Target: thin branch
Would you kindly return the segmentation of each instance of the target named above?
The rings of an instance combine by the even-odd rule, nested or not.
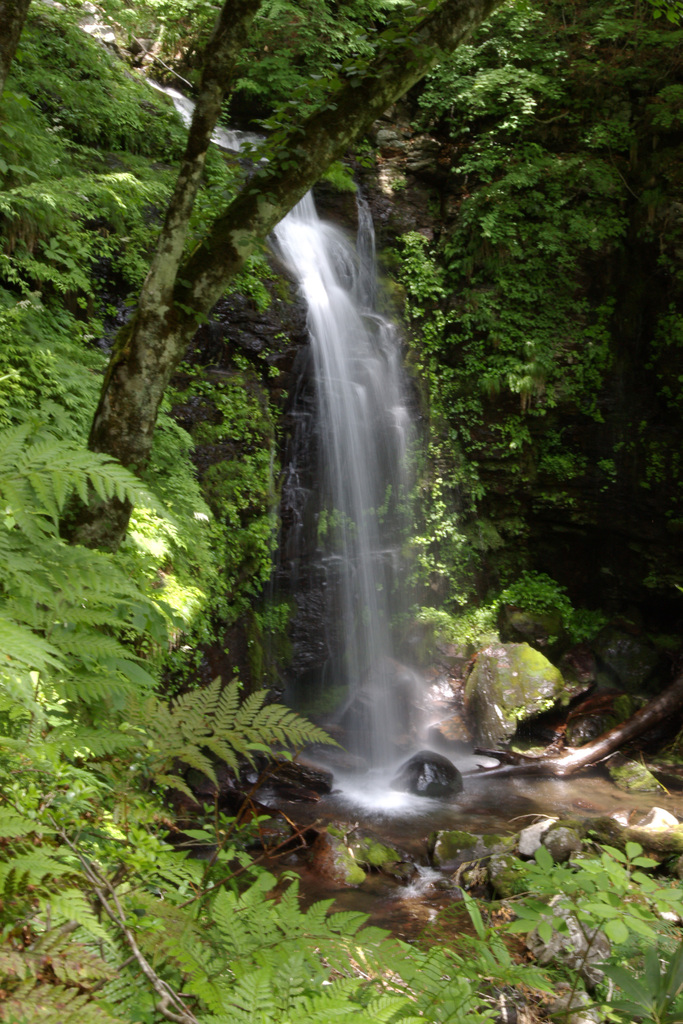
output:
[[[200,1024],[194,1014],[183,1005],[180,995],[173,990],[170,985],[157,975],[140,950],[133,934],[126,924],[125,914],[114,888],[82,854],[64,831],[57,829],[59,835],[76,856],[80,863],[85,876],[107,915],[120,931],[141,971],[161,999],[155,1009],[174,1024]]]

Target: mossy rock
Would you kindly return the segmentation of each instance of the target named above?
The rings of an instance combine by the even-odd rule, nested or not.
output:
[[[434,867],[451,871],[463,863],[488,859],[493,855],[508,852],[514,844],[514,837],[504,837],[496,834],[476,835],[457,830],[452,830],[435,833],[432,854],[432,862]]]
[[[432,856],[432,862],[435,868],[452,869],[460,858],[461,852],[472,850],[477,844],[479,837],[464,831],[451,830],[436,833]]]
[[[382,870],[403,860],[396,850],[369,837],[365,837],[356,842],[350,842],[350,848],[357,863],[366,868],[374,868]]]
[[[638,761],[630,760],[619,756],[611,759],[607,766],[607,769],[611,779],[618,788],[625,791],[648,792],[666,792],[665,788],[646,767],[645,765]]]
[[[313,870],[338,885],[355,887],[361,885],[366,879],[366,873],[356,861],[342,839],[328,831],[319,834],[311,850],[311,866]]]
[[[478,744],[494,747],[508,743],[515,733],[519,723],[551,709],[565,697],[563,677],[557,668],[542,654],[525,643],[519,644],[492,644],[480,652],[466,686],[465,696],[468,709],[474,720]]]
[[[511,853],[493,854],[488,865],[488,875],[491,886],[499,898],[505,899],[524,892],[527,886],[525,865]]]
[[[395,848],[381,841],[374,835],[357,830],[350,831],[341,826],[330,824],[327,829],[328,834],[344,844],[354,863],[366,871],[371,870],[378,870],[393,877],[397,870],[400,875],[402,873],[398,866],[406,861],[405,856]]]
[[[671,829],[653,830],[636,826],[623,826],[612,818],[596,818],[587,823],[590,836],[600,844],[607,844],[624,851],[628,842],[638,843],[647,854],[660,859],[683,855],[683,825]]]

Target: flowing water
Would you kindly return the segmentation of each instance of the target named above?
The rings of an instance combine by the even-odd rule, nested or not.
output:
[[[336,630],[342,635],[341,652],[327,675],[331,686],[347,690],[343,720],[348,741],[376,767],[391,761],[393,744],[401,728],[400,674],[392,655],[391,618],[396,610],[400,576],[403,511],[408,483],[406,458],[412,431],[394,325],[376,311],[376,278],[373,223],[366,206],[359,201],[359,231],[355,247],[341,230],[319,218],[310,192],[275,229],[274,236],[279,252],[291,270],[306,301],[308,327],[313,358],[322,502],[317,523],[317,544],[327,568],[327,614],[337,618]]]

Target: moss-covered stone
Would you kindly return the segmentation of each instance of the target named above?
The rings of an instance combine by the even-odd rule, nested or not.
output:
[[[625,791],[650,792],[666,792],[665,788],[646,767],[643,763],[623,758],[615,758],[608,765],[608,772],[612,780],[617,787]]]
[[[488,870],[489,880],[497,896],[504,899],[518,894],[524,891],[526,887],[526,874],[524,865],[513,853],[493,854],[489,863]]]
[[[342,839],[329,831],[320,833],[313,846],[311,853],[311,865],[314,870],[336,884],[344,886],[357,886],[363,884],[366,878],[366,874]]]
[[[395,849],[369,838],[362,838],[359,842],[351,842],[350,847],[356,862],[364,867],[383,869],[392,864],[397,863],[402,859]]]
[[[464,831],[452,830],[437,833],[432,855],[432,862],[435,867],[447,869],[454,867],[462,851],[473,849],[476,845],[479,837]]]
[[[480,652],[466,686],[465,696],[468,708],[473,718],[478,742],[487,746],[497,746],[507,743],[515,733],[518,723],[548,710],[562,700],[564,691],[563,677],[557,668],[540,652],[524,644],[493,644]]]
[[[625,852],[626,842],[635,842],[641,845],[647,855],[663,858],[683,855],[683,825],[676,828],[655,831],[636,826],[627,827],[620,825],[614,818],[594,818],[588,823],[590,836],[599,843],[609,844]]]

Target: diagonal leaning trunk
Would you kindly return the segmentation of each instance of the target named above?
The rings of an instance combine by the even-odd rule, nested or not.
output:
[[[198,317],[207,315],[235,276],[275,226],[370,124],[436,65],[440,57],[464,41],[503,0],[445,0],[435,11],[407,26],[405,32],[384,34],[377,55],[368,65],[362,77],[345,77],[331,88],[327,101],[304,121],[273,142],[268,151],[268,157],[221,216],[183,266],[177,266],[199,178],[181,173],[158,250],[143,289],[136,315],[118,337],[93,422],[89,442],[92,450],[108,453],[133,470],[141,471],[148,461],[160,400],[196,329]],[[125,533],[131,508],[116,500],[94,503],[79,516],[71,539],[93,546],[117,547]],[[221,50],[219,46],[208,57],[203,77],[221,85],[224,81],[212,66]],[[235,18],[235,4],[249,9],[251,0],[227,0],[231,18]],[[197,111],[188,142],[188,153],[193,150]],[[202,119],[204,149],[210,119]]]

